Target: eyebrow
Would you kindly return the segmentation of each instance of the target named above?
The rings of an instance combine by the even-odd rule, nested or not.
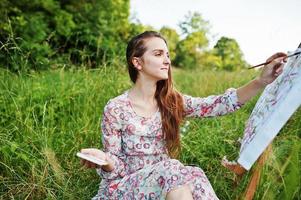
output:
[[[153,52],[157,51],[164,52],[164,50],[162,49],[155,49],[151,51]],[[168,50],[167,53],[168,54],[169,54]]]

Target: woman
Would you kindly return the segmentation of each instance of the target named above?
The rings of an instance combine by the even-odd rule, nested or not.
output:
[[[101,124],[102,132],[103,151],[96,149],[82,149],[81,152],[106,160],[109,164],[102,166],[98,166],[86,160],[82,160],[82,164],[89,168],[95,168],[102,179],[98,193],[93,199],[165,199],[170,200],[175,199],[179,200],[202,199],[218,199],[207,178],[203,171],[199,167],[185,166],[179,161],[175,159],[179,153],[180,147],[179,125],[185,117],[197,117],[220,116],[235,111],[243,104],[254,96],[268,84],[272,82],[282,71],[283,66],[282,61],[286,54],[278,52],[267,60],[274,60],[264,67],[259,77],[239,89],[228,89],[224,94],[205,98],[193,97],[182,94],[174,89],[171,74],[171,64],[166,41],[159,33],[148,31],[132,38],[128,45],[126,54],[129,74],[134,86],[122,94],[110,100],[105,107]]]

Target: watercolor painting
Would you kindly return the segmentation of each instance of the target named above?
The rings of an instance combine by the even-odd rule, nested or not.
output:
[[[244,168],[248,170],[268,145],[278,133],[283,126],[293,113],[297,110],[301,103],[301,55],[290,57],[284,67],[283,73],[271,84],[266,87],[256,104],[246,124],[243,138],[241,141],[241,147],[238,161]],[[301,48],[298,48],[294,53],[301,51]]]

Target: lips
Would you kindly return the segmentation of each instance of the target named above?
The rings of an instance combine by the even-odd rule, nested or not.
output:
[[[168,68],[161,68],[161,70],[168,70]]]

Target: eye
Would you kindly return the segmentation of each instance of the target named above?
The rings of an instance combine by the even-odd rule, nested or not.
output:
[[[161,56],[163,54],[161,52],[157,52],[156,54],[155,52],[155,56]]]

